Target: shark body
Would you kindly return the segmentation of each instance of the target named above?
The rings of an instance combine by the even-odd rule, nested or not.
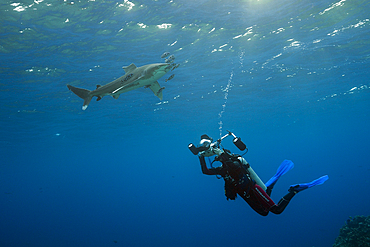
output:
[[[142,87],[150,88],[157,97],[161,100],[164,98],[162,92],[164,88],[160,86],[157,80],[163,76],[172,69],[171,64],[167,63],[156,63],[137,67],[133,64],[123,67],[126,74],[103,86],[97,85],[96,89],[92,91],[86,89],[74,87],[75,86],[67,85],[67,86],[71,91],[84,100],[82,110],[85,110],[88,106],[93,97],[96,96],[98,101],[102,99],[105,96],[109,95],[116,99],[118,98],[120,94]]]

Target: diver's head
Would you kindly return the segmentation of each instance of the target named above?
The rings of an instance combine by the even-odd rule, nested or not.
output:
[[[208,149],[212,143],[213,139],[209,137],[210,136],[204,134],[204,135],[201,136],[201,140],[199,146],[201,148],[203,148]]]
[[[199,143],[198,149],[200,152],[199,154],[203,156],[208,157],[215,155],[218,155],[222,153],[222,149],[221,151],[217,146],[212,143],[213,139],[211,138],[207,135],[202,135],[201,138],[200,145]]]

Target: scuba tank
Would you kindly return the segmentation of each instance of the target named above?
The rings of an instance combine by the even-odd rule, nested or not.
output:
[[[266,190],[267,187],[251,167],[247,161],[243,158],[240,156],[236,156],[229,153],[228,150],[223,150],[225,151],[214,160],[220,161],[223,163],[225,163],[229,161],[235,161],[239,162],[241,166],[249,175],[249,177],[255,181],[257,185],[258,185],[264,190]],[[246,168],[241,165],[244,165],[248,168]]]
[[[249,172],[250,176],[256,183],[258,185],[259,185],[265,192],[267,188],[266,186],[259,177],[254,171],[251,167],[252,166],[248,166],[247,171]]]

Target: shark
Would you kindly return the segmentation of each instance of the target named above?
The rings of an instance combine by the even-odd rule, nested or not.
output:
[[[86,109],[94,96],[97,97],[97,101],[101,100],[105,96],[109,95],[116,99],[123,93],[134,90],[141,87],[150,88],[156,97],[157,96],[161,101],[163,98],[162,90],[166,88],[160,86],[157,80],[163,76],[174,67],[169,63],[160,63],[150,64],[139,67],[132,63],[128,66],[122,67],[125,72],[124,75],[105,85],[101,86],[97,85],[96,89],[92,91],[86,89],[75,87],[71,85],[67,84],[68,89],[72,91],[76,95],[84,100],[82,110],[86,110]]]

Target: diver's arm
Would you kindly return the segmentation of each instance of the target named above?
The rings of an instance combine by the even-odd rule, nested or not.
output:
[[[217,168],[214,168],[208,169],[206,165],[206,162],[204,156],[200,155],[198,156],[200,161],[202,173],[208,175],[219,175],[219,174],[216,169]]]

